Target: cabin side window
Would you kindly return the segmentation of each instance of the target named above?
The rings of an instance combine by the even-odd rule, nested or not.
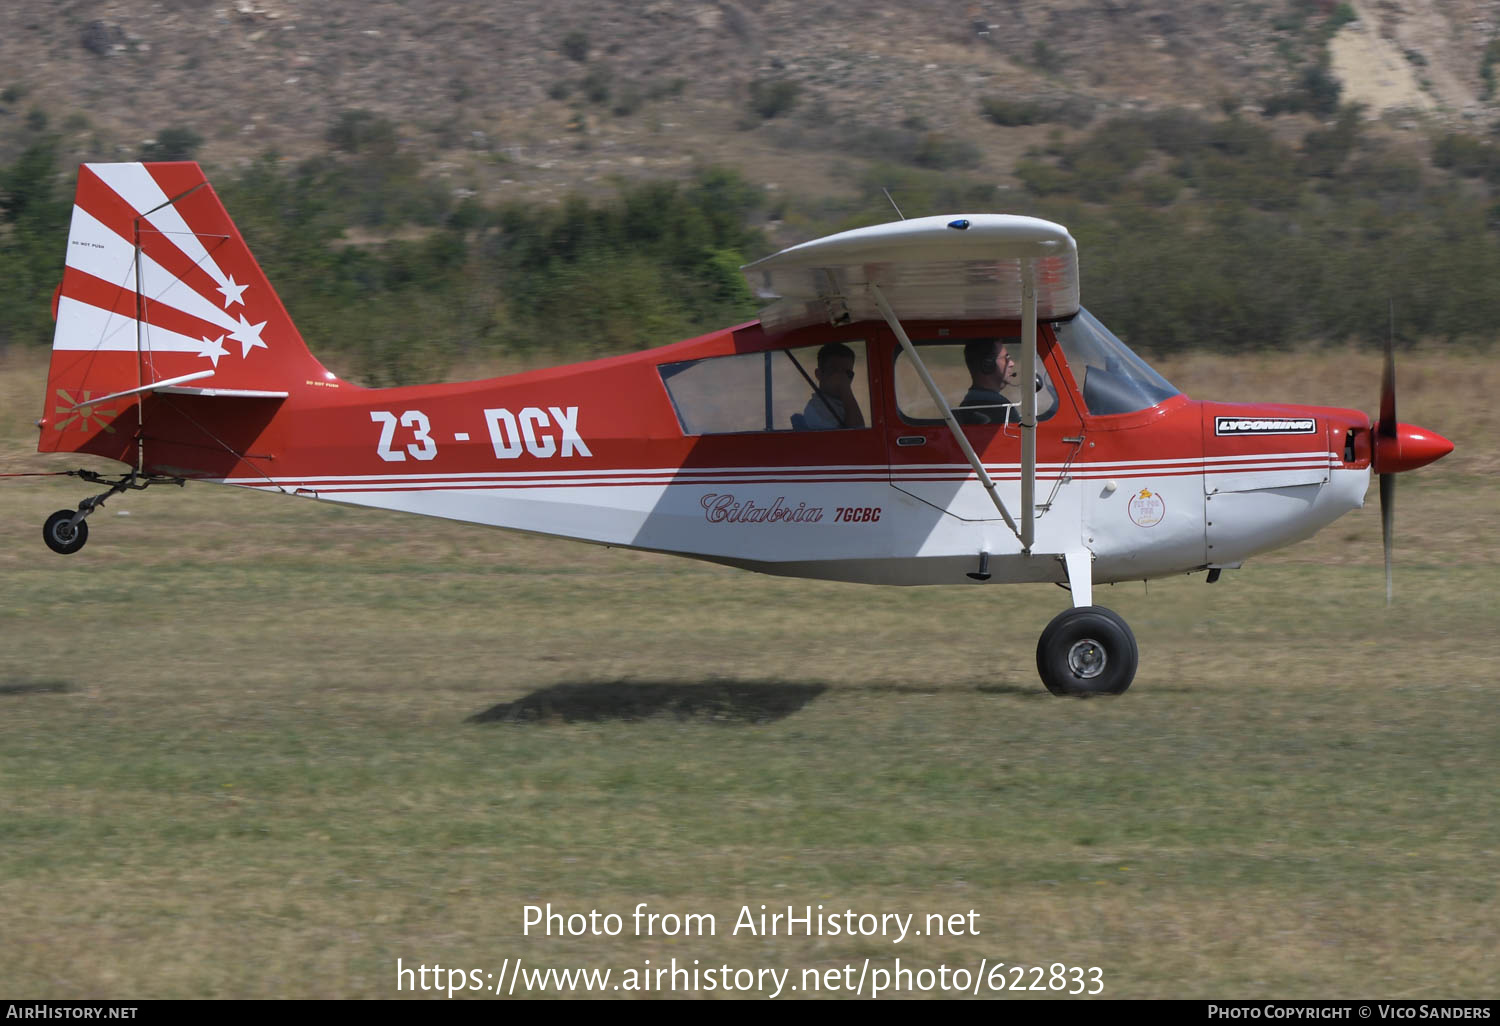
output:
[[[1020,337],[986,337],[967,339],[915,340],[921,359],[960,425],[1019,424],[1021,395],[1019,382],[1001,379],[1007,374],[1001,362],[1005,357],[1019,362]],[[943,415],[904,350],[898,349],[895,358],[895,386],[898,411],[905,422],[914,424],[943,424]],[[1048,420],[1057,410],[1058,398],[1044,364],[1039,358],[1036,362],[1037,421]],[[1011,376],[1019,374],[1018,369],[1012,369]]]
[[[858,429],[868,426],[869,394],[866,344],[859,340],[790,349],[741,354],[659,365],[659,371],[685,435]]]

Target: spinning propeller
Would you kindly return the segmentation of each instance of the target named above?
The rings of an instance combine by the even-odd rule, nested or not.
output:
[[[1396,416],[1393,337],[1388,334],[1384,352],[1384,365],[1381,389],[1379,418],[1372,428],[1372,469],[1378,475],[1383,539],[1387,605],[1391,603],[1393,595],[1392,561],[1396,473],[1416,469],[1440,458],[1453,450],[1454,444],[1434,431],[1398,422]]]

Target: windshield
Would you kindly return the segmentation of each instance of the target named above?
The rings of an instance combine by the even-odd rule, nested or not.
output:
[[[1176,389],[1086,310],[1081,309],[1076,316],[1065,322],[1054,322],[1053,327],[1071,371],[1082,392],[1082,399],[1089,413],[1096,415],[1122,414],[1145,409],[1180,393]]]

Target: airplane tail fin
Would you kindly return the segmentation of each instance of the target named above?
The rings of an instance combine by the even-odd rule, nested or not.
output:
[[[313,357],[198,164],[191,162],[88,164],[80,167],[62,281],[54,297],[55,331],[38,450],[45,452],[87,452],[135,464],[158,463],[160,472],[216,474],[245,454],[231,442],[213,435],[230,407],[240,444],[249,444],[285,400],[312,387],[337,387],[337,379]],[[194,459],[192,449],[217,454]]]

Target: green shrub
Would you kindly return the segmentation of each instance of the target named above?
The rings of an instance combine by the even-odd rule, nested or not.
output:
[[[1039,69],[1051,73],[1057,73],[1061,71],[1065,64],[1063,57],[1044,40],[1038,39],[1034,43],[1031,49],[1031,63]]]
[[[931,133],[923,136],[911,159],[916,166],[938,170],[946,170],[978,166],[981,160],[981,154],[977,146],[967,140],[955,139],[939,133]]]
[[[1480,72],[1482,83],[1480,98],[1484,100],[1491,100],[1495,93],[1495,64],[1500,61],[1500,38],[1492,41],[1485,48],[1481,61]]]
[[[1299,76],[1296,88],[1292,91],[1274,96],[1267,100],[1263,106],[1265,116],[1274,116],[1278,114],[1305,112],[1324,117],[1334,114],[1338,109],[1342,86],[1326,67],[1320,64],[1309,67]]]
[[[611,94],[612,76],[606,68],[596,66],[591,68],[580,83],[584,96],[589,102],[602,105],[608,103]]]
[[[628,116],[638,111],[644,102],[645,97],[639,86],[634,83],[627,83],[618,92],[611,107],[611,113],[620,117]]]
[[[338,150],[350,154],[366,153],[383,154],[395,152],[397,145],[396,127],[387,119],[370,111],[359,109],[341,111],[328,129],[325,136],[328,143]]]
[[[1358,15],[1350,3],[1341,1],[1334,9],[1325,23],[1325,30],[1330,36],[1335,33],[1346,24],[1359,20]]]
[[[1072,175],[1052,164],[1039,160],[1022,158],[1015,166],[1014,173],[1031,195],[1041,197],[1057,195],[1071,192],[1075,185]]]
[[[1494,144],[1460,133],[1451,133],[1441,137],[1433,144],[1432,155],[1433,163],[1438,167],[1451,170],[1467,177],[1493,177],[1500,162],[1497,158],[1497,150]]]
[[[1163,207],[1172,204],[1182,192],[1181,182],[1169,176],[1153,175],[1141,179],[1139,184],[1144,202],[1156,207]]]
[[[685,90],[688,81],[680,76],[665,80],[652,82],[646,92],[647,98],[653,100],[680,96]]]
[[[581,31],[571,31],[564,36],[560,44],[560,50],[566,57],[579,63],[583,63],[587,61],[590,49],[590,42],[587,34]]]
[[[980,113],[989,120],[1004,127],[1016,127],[1033,125],[1044,121],[1044,116],[1040,105],[1033,101],[1018,101],[998,96],[991,96],[980,99]]]
[[[797,82],[787,79],[756,79],[749,83],[749,107],[752,113],[764,120],[768,120],[789,112],[795,107],[800,95],[801,87]]]
[[[156,138],[143,146],[136,158],[143,161],[186,161],[194,159],[203,139],[198,133],[189,128],[181,127],[171,127],[160,132]]]
[[[1341,168],[1353,150],[1358,139],[1363,108],[1361,105],[1351,105],[1343,110],[1332,128],[1311,130],[1303,138],[1301,165],[1302,173],[1312,177],[1331,177]]]

